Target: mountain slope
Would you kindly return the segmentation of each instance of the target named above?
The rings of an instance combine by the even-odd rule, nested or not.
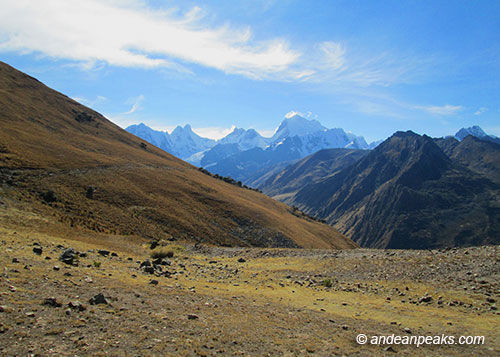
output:
[[[35,79],[0,62],[0,175],[2,203],[16,209],[36,212],[47,218],[47,225],[70,227],[76,232],[94,231],[109,235],[125,235],[135,239],[182,239],[215,244],[251,246],[294,246],[324,248],[354,248],[353,243],[331,228],[311,220],[293,215],[288,207],[254,191],[239,188],[201,173],[197,169],[116,126],[98,113],[45,86]]]
[[[350,149],[325,149],[318,152],[288,166],[284,169],[267,178],[268,179],[257,187],[270,196],[274,196],[293,193],[299,190],[303,187],[313,182],[316,182],[334,174],[340,170],[353,164],[366,155],[369,151]]]
[[[487,177],[491,180],[500,183],[500,145],[489,139],[479,138],[469,135],[459,142],[453,138],[438,139],[436,142],[449,157],[457,161],[468,168]]]
[[[420,136],[411,132],[398,132],[356,163],[325,179],[305,186],[287,201],[308,213],[317,215],[363,246],[381,248],[438,248],[442,247],[499,243],[500,231],[500,187],[483,176],[473,172],[451,159],[427,136]]]

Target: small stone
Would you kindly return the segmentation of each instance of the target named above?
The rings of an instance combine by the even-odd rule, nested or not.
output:
[[[158,280],[152,280],[151,279],[150,284],[154,285],[158,285],[159,281],[158,283]]]
[[[238,259],[239,264],[240,263],[243,263],[247,261],[245,259],[241,257],[241,258]]]
[[[0,305],[0,312],[7,312],[8,310],[7,306],[3,305]]]
[[[199,319],[199,316],[198,316],[194,314],[188,314],[188,316],[187,316],[189,320],[194,320]]]
[[[51,257],[50,256],[46,256],[45,259],[46,260],[51,260]]]
[[[76,251],[72,248],[68,248],[63,251],[63,253],[59,256],[59,260],[66,264],[71,265],[76,265],[75,259],[76,261],[77,257],[76,255],[77,255]]]
[[[63,305],[60,302],[59,303],[55,297],[48,297],[50,298],[45,298],[42,304],[43,305],[54,307],[60,307]]]
[[[96,294],[93,298],[89,299],[89,303],[92,305],[104,304],[108,304],[108,302],[105,297],[102,293]]]
[[[494,303],[497,301],[494,299],[489,297],[485,300],[489,303]]]
[[[345,330],[349,330],[349,326],[345,325],[342,325],[342,329]]]
[[[19,263],[19,260],[17,258],[13,258],[12,261],[12,263]]]
[[[118,254],[114,252],[113,253],[112,251],[111,256],[116,257],[118,257]]]
[[[109,256],[110,252],[111,251],[105,250],[98,250],[98,254],[99,254],[106,257]]]
[[[38,255],[41,255],[43,251],[41,247],[34,247],[33,250],[34,253]]]
[[[34,318],[36,316],[34,312],[29,312],[25,314],[27,315],[25,316],[32,318]]]
[[[427,296],[424,296],[419,299],[419,303],[427,303],[432,302],[433,299],[432,296],[425,295]]]
[[[60,270],[60,267],[59,266],[55,266],[54,265],[53,270],[58,271]]]
[[[65,314],[69,316],[70,314],[71,316],[71,309],[66,309],[65,312]]]
[[[144,260],[146,261],[141,262],[140,266],[141,268],[146,267],[147,267],[151,266],[151,262],[148,260]]]
[[[406,327],[405,329],[404,327],[404,331],[409,334],[412,334],[412,332],[410,328]]]
[[[393,353],[397,352],[390,346],[388,346],[383,349],[383,350],[387,352],[395,352]]]
[[[86,310],[86,307],[78,301],[73,301],[68,303],[68,307],[71,309],[80,311],[81,312]]]

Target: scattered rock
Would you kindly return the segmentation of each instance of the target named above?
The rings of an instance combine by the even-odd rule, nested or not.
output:
[[[12,263],[19,263],[19,260],[17,258],[13,258],[12,261]]]
[[[383,349],[383,350],[387,352],[395,352],[393,353],[397,352],[390,346],[388,346]]]
[[[199,316],[198,316],[194,314],[188,314],[187,318],[190,320],[194,320],[199,319]]]
[[[60,267],[58,266],[54,266],[53,269],[55,271],[59,271],[60,269]]]
[[[148,260],[144,260],[146,261],[143,261],[140,265],[141,268],[146,267],[147,267],[151,266],[151,262]]]
[[[118,257],[118,254],[114,252],[112,252],[111,255],[113,257]]]
[[[54,307],[60,307],[63,305],[54,297],[48,297],[50,298],[45,298],[42,304],[43,305]]]
[[[159,281],[158,283],[158,280],[154,280],[154,279],[150,281],[150,284],[154,285],[158,285]]]
[[[349,330],[349,326],[345,325],[342,325],[342,329],[345,330]]]
[[[494,299],[489,297],[485,300],[489,303],[494,303],[497,301]]]
[[[99,254],[105,257],[109,256],[110,252],[111,251],[105,250],[98,250],[98,254]]]
[[[0,312],[7,312],[8,310],[7,306],[3,305],[0,305]]]
[[[433,299],[432,296],[431,296],[428,295],[424,296],[419,299],[419,303],[427,303],[432,302]]]
[[[38,255],[41,255],[43,251],[41,247],[34,247],[33,250],[34,253]]]
[[[412,334],[412,332],[410,328],[406,327],[405,329],[404,327],[404,331],[409,334]]]
[[[86,307],[78,301],[73,301],[68,303],[68,307],[71,309],[80,311],[81,312],[86,310]]]
[[[243,263],[247,261],[243,258],[241,256],[238,260],[239,263]]]
[[[89,300],[89,303],[92,305],[104,304],[108,304],[108,302],[104,295],[101,293],[99,293]]]
[[[66,249],[65,249],[61,255],[60,254],[59,260],[66,264],[71,265],[76,265],[77,255],[76,251],[72,248],[68,248]]]

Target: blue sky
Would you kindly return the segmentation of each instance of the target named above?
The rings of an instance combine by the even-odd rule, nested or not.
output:
[[[287,113],[294,111],[318,120],[328,128],[341,127],[371,141],[385,138],[398,130],[412,130],[434,136],[453,134],[460,128],[477,124],[491,134],[500,135],[500,1],[412,1],[260,0],[182,1],[100,0],[74,1],[68,0],[18,1],[0,0],[0,59],[100,112],[122,127],[141,122],[158,129],[167,130],[189,123],[198,134],[215,138],[228,133],[232,127],[254,128],[269,137]]]

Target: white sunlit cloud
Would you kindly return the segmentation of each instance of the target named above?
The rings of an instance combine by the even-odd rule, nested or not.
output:
[[[478,116],[476,115],[480,115],[486,112],[487,110],[488,112],[488,108],[484,107],[479,108],[474,114],[474,115]]]
[[[144,99],[144,95],[140,95],[137,97],[132,99],[133,103],[129,111],[122,113],[126,115],[131,114],[137,111],[141,107],[141,103]]]
[[[138,0],[117,1],[113,0],[50,0],[38,1],[20,0],[14,1],[0,0],[0,51],[11,51],[42,54],[53,58],[71,60],[78,62],[88,69],[107,63],[114,66],[151,68],[164,67],[189,72],[184,63],[193,63],[220,70],[227,73],[240,74],[257,79],[266,78],[278,73],[286,72],[292,63],[296,61],[300,54],[290,49],[286,41],[281,39],[274,39],[258,42],[253,41],[250,28],[234,29],[227,25],[215,28],[202,24],[203,14],[200,8],[195,7],[184,15],[172,10],[159,10],[148,7],[144,1]],[[292,78],[300,74],[290,72]]]
[[[343,43],[331,41],[310,44],[300,50],[292,49],[287,39],[279,38],[255,39],[249,26],[212,25],[209,18],[200,7],[194,7],[184,13],[174,9],[148,7],[146,0],[47,0],[41,1],[19,0],[0,0],[0,50],[21,53],[32,53],[58,59],[68,60],[86,70],[102,69],[106,65],[145,68],[165,68],[179,72],[193,74],[193,64],[219,70],[229,74],[239,74],[255,80],[302,81],[322,82],[360,86],[380,85],[384,86],[407,80],[409,76],[418,75],[419,68],[425,65],[425,61],[412,54],[404,57],[388,53],[374,54],[361,53],[351,50]]]
[[[317,114],[313,114],[311,111],[309,111],[305,113],[299,111],[292,110],[287,113],[284,117],[288,119],[289,118],[291,118],[297,115],[302,117],[305,118],[310,118],[315,119],[318,117]]]
[[[449,116],[454,115],[463,110],[464,108],[463,106],[457,105],[453,105],[445,104],[447,105],[439,106],[415,106],[415,109],[418,109],[423,110],[431,114],[443,116]]]

